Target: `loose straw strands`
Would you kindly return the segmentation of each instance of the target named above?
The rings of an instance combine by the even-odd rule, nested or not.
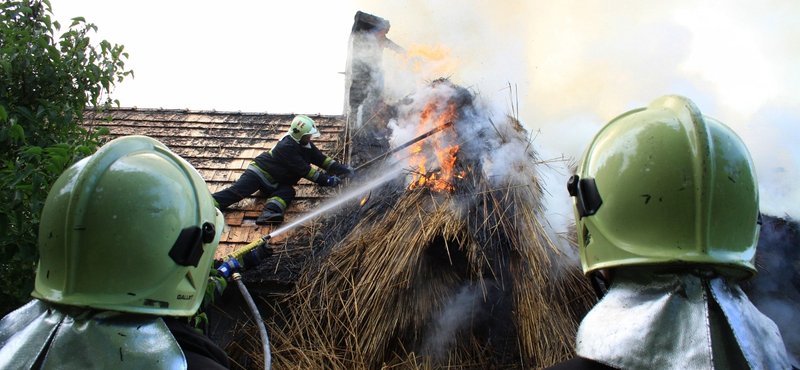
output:
[[[574,338],[580,320],[594,302],[593,292],[580,271],[580,265],[555,245],[543,225],[542,187],[535,172],[535,160],[520,166],[513,177],[496,182],[485,177],[479,164],[459,164],[467,173],[463,181],[454,184],[454,193],[435,193],[424,187],[406,191],[403,183],[393,183],[369,196],[363,205],[354,204],[324,222],[314,241],[313,261],[307,263],[293,291],[282,300],[267,323],[272,343],[273,367],[281,369],[430,369],[541,368],[573,356]],[[259,355],[250,356],[257,365]]]

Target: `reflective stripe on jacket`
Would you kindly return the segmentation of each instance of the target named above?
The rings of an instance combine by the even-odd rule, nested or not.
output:
[[[312,143],[302,145],[287,135],[278,142],[274,148],[257,156],[253,161],[256,166],[275,183],[295,185],[302,177],[319,184],[325,184],[329,176],[311,167],[311,163],[324,170],[330,170],[335,173],[341,166],[331,158],[326,156]]]

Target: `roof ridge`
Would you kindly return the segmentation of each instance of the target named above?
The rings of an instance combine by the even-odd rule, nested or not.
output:
[[[296,113],[271,113],[266,111],[262,112],[244,112],[240,110],[238,111],[218,111],[214,109],[208,110],[193,110],[186,108],[182,109],[178,108],[139,108],[135,106],[131,107],[112,107],[99,110],[102,112],[124,111],[147,112],[183,113],[190,114],[226,115],[234,115],[253,116],[258,115],[281,116],[293,116],[299,114],[303,114],[310,117],[319,117],[332,118],[343,117],[343,114],[326,114],[318,113],[314,114]],[[85,111],[95,111],[94,107],[86,107]]]

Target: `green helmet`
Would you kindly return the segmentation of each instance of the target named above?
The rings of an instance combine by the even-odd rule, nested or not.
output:
[[[158,315],[189,316],[194,314],[202,301],[214,256],[224,224],[224,217],[214,206],[213,199],[202,177],[190,164],[156,140],[142,136],[128,136],[111,141],[96,152],[67,169],[53,185],[42,212],[39,234],[40,257],[33,296],[50,302],[101,309]]]
[[[606,268],[636,265],[650,265],[705,266],[734,279],[748,279],[755,276],[754,260],[760,225],[758,188],[753,162],[742,140],[729,128],[715,119],[702,115],[693,102],[683,96],[669,95],[653,101],[648,107],[627,112],[611,121],[596,135],[579,162],[577,172],[568,182],[568,190],[573,197],[581,258],[584,274]]]
[[[317,129],[314,121],[310,118],[304,115],[297,115],[292,122],[289,130],[289,134],[295,141],[299,142],[303,136],[308,135],[312,135],[312,137],[319,137],[320,135]]]

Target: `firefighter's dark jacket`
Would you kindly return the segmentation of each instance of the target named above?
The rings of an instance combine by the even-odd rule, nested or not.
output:
[[[277,144],[274,148],[257,156],[251,164],[258,168],[273,184],[295,185],[302,177],[321,185],[327,185],[328,175],[311,167],[310,163],[334,174],[340,174],[346,172],[343,166],[324,154],[312,143],[302,145],[286,134]]]

